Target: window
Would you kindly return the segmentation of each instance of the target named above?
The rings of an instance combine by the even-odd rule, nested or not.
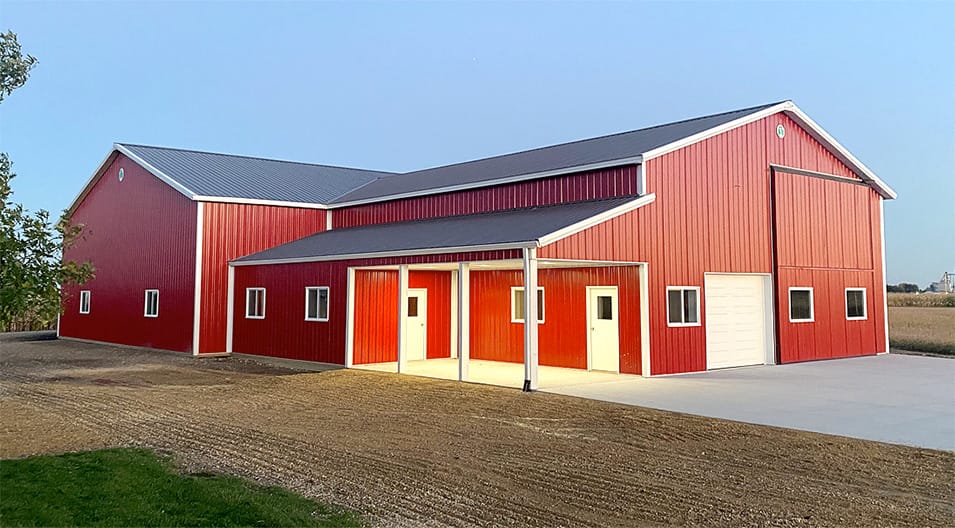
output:
[[[407,316],[410,317],[418,317],[418,297],[408,297]]]
[[[671,286],[667,288],[667,302],[668,326],[700,326],[699,287],[679,286]]]
[[[516,323],[524,323],[525,315],[525,304],[524,288],[520,287],[511,287],[511,311],[512,317],[511,322]],[[538,288],[537,295],[537,318],[539,323],[544,323],[544,288]]]
[[[158,317],[159,311],[159,289],[149,289],[145,291],[144,316],[147,317]]]
[[[266,290],[262,288],[246,288],[246,318],[251,319],[265,319],[265,314]]]
[[[867,319],[866,302],[866,288],[847,288],[845,292],[846,296],[846,316],[847,320],[863,320]]]
[[[611,296],[597,295],[597,320],[613,320],[613,304]]]
[[[791,287],[789,290],[790,314],[790,322],[811,322],[814,320],[813,297],[813,292],[812,288],[804,287]]]
[[[79,311],[80,314],[90,314],[90,302],[91,292],[88,290],[84,290],[80,292]]]
[[[306,306],[305,321],[321,321],[328,322],[329,298],[329,287],[306,287]]]

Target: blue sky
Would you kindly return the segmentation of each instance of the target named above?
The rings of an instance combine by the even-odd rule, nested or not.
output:
[[[15,165],[15,198],[31,209],[61,210],[68,205],[114,142],[133,142],[398,171],[451,163],[790,98],[900,193],[899,200],[886,203],[888,282],[914,281],[924,285],[955,265],[955,3],[477,3],[41,3],[0,1],[0,30],[15,30],[24,49],[41,60],[27,84],[0,105],[0,149],[9,152]]]

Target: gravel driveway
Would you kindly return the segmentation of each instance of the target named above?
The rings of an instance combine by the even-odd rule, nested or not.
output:
[[[623,526],[646,525],[731,526],[949,526],[955,523],[955,454],[719,420],[562,396],[363,371],[298,373],[231,358],[197,360],[184,355],[11,335],[0,337],[0,457],[13,457],[124,445],[146,446],[173,451],[186,470],[224,472],[290,488],[306,495],[361,511],[371,523],[390,526]]]

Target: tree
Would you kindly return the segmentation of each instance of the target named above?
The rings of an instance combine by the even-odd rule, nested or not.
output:
[[[12,164],[6,153],[0,153],[0,256],[0,331],[49,327],[61,311],[60,286],[67,284],[81,284],[93,278],[93,266],[88,262],[82,264],[63,260],[63,253],[81,234],[82,226],[72,225],[66,211],[54,224],[47,211],[42,210],[32,213],[13,201],[11,183],[15,175],[12,171]],[[36,65],[36,59],[29,55],[23,56],[15,34],[9,31],[0,35],[0,101],[26,82],[30,70]]]

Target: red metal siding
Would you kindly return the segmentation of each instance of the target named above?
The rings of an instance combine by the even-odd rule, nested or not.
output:
[[[204,352],[224,352],[226,343],[226,312],[228,260],[259,251],[322,231],[326,228],[326,210],[210,202],[204,203],[203,221],[200,338],[199,351]]]
[[[868,187],[785,173],[776,172],[776,189],[778,276],[780,362],[787,362],[864,355],[885,351],[883,290],[881,264],[879,196]],[[813,287],[814,322],[789,323],[789,287]],[[867,320],[846,320],[845,288],[866,288]]]
[[[645,165],[648,191],[656,194],[657,202],[540,249],[539,258],[591,259],[648,262],[651,342],[651,373],[660,374],[700,371],[706,368],[705,327],[667,327],[665,291],[668,285],[703,286],[704,272],[772,273],[772,252],[770,206],[770,163],[849,177],[853,173],[784,114],[777,114],[648,161]],[[847,259],[861,259],[858,246],[845,249]],[[781,139],[776,136],[777,124],[784,124],[786,135]],[[800,201],[796,209],[810,211],[810,204]],[[873,302],[882,293],[879,283],[872,293]],[[878,204],[875,200],[869,210],[878,216]],[[881,269],[876,269],[877,281],[881,284]],[[876,255],[880,250],[875,241],[872,250]],[[701,307],[703,322],[705,326],[705,306]],[[870,229],[869,222],[863,222],[861,228]],[[871,232],[878,236],[877,227],[871,226]]]
[[[639,276],[636,267],[600,267],[602,268],[545,269],[539,270],[539,285],[544,288],[545,308],[544,323],[539,326],[539,361],[541,365],[587,369],[587,344],[588,324],[586,308],[587,298],[586,286],[618,286],[619,318],[620,372],[639,374],[641,369],[640,336]],[[471,273],[471,358],[499,361],[523,362],[524,347],[523,340],[524,324],[511,322],[511,287],[523,285],[523,271],[482,271]]]
[[[196,204],[121,154],[117,154],[74,213],[72,220],[85,226],[85,236],[64,254],[66,259],[93,262],[96,278],[81,287],[64,287],[64,312],[60,320],[60,332],[62,336],[187,352],[192,349],[195,262]],[[159,317],[144,318],[144,297],[146,289],[160,289]],[[78,314],[79,290],[91,290],[91,307],[89,315]],[[120,168],[124,169],[124,180],[120,182],[117,176]]]
[[[333,210],[333,224],[335,228],[466,214],[561,203],[636,194],[637,190],[636,166],[628,166],[477,189],[377,203]]]
[[[275,265],[271,266],[244,266],[235,268],[235,290],[233,352],[255,354],[294,359],[344,364],[346,277],[343,266]],[[305,321],[305,288],[312,286],[329,286],[329,321]],[[248,319],[244,316],[246,288],[259,287],[266,289],[266,315],[264,319]]]

